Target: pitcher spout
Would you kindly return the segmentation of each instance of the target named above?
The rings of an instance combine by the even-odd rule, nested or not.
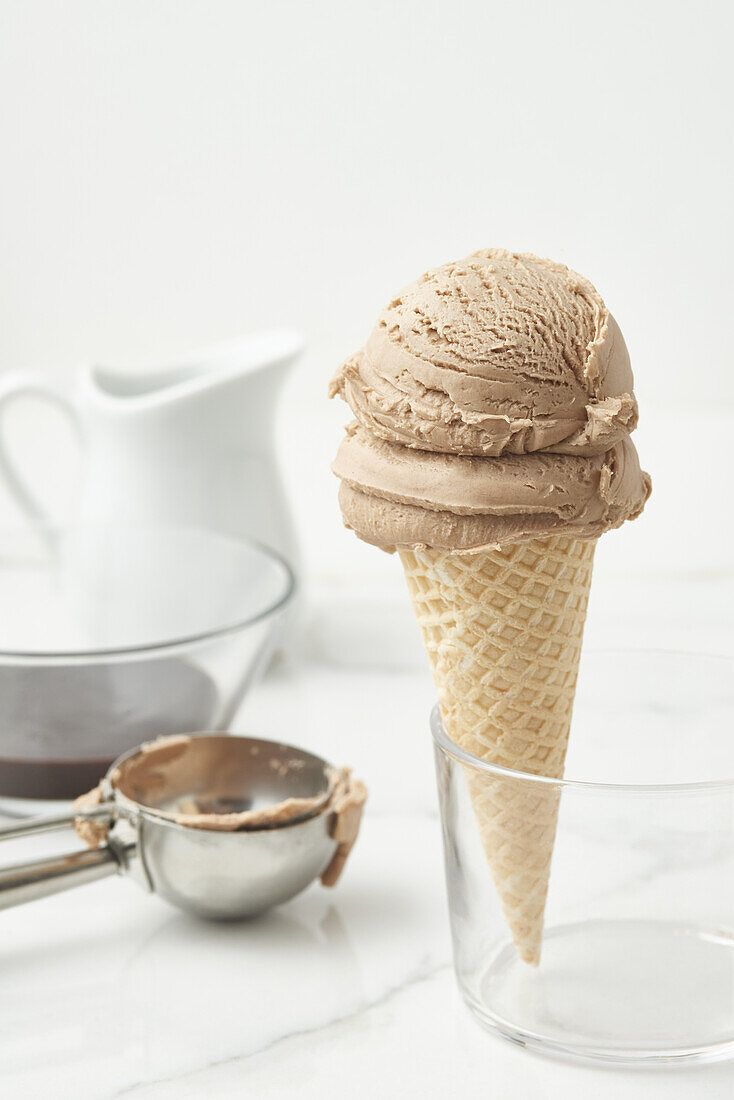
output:
[[[175,360],[145,368],[127,369],[93,366],[81,371],[80,384],[88,400],[110,407],[115,405],[118,411],[142,411],[143,407],[167,405],[177,401],[203,397],[206,393],[238,385],[243,392],[256,390],[261,401],[269,391],[275,396],[283,377],[302,352],[305,343],[298,333],[285,330],[269,330],[240,337],[192,352]]]

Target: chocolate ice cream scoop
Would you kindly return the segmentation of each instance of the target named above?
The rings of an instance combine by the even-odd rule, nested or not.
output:
[[[527,538],[547,536],[559,532],[592,539],[640,514],[649,493],[650,478],[640,470],[636,449],[629,439],[624,439],[604,455],[575,457],[549,453],[484,458],[423,452],[378,440],[357,424],[349,426],[332,468],[342,481],[338,497],[344,521],[363,540],[386,549],[425,546],[461,553]]]
[[[650,493],[650,478],[641,469],[630,435],[638,419],[628,352],[618,326],[590,282],[562,265],[527,254],[488,249],[430,271],[397,295],[384,309],[363,350],[345,362],[331,383],[330,396],[341,395],[349,404],[358,422],[348,427],[333,468],[341,480],[340,501],[344,522],[364,540],[388,550],[427,547],[463,552],[557,533],[592,539],[640,514]]]
[[[382,439],[425,450],[459,454],[493,456],[545,451],[598,456],[623,439],[636,426],[637,414],[629,356],[619,328],[592,284],[563,265],[531,255],[489,248],[430,271],[399,293],[384,309],[363,350],[346,361],[333,380],[331,393],[343,395],[360,423]]]

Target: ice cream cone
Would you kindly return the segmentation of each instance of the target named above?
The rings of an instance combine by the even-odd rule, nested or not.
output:
[[[401,550],[406,579],[431,665],[446,732],[457,745],[484,760],[511,770],[559,778],[563,773],[596,541],[559,535],[527,540],[466,554],[431,549]],[[514,778],[470,773],[468,783],[481,839],[505,916],[520,956],[533,966],[539,963],[544,913],[558,810],[558,790],[550,786],[536,790]]]
[[[631,365],[621,330],[593,284],[563,265],[529,254],[489,248],[432,269],[394,295],[382,311],[363,347],[343,362],[329,388],[347,402],[356,420],[347,426],[334,463],[343,520],[365,543],[400,552],[431,663],[447,734],[458,746],[510,773],[466,768],[468,787],[494,883],[520,957],[538,965],[558,809],[558,786],[518,779],[517,772],[557,778],[563,774],[595,545],[599,537],[641,514],[652,487],[630,438],[639,418]]]

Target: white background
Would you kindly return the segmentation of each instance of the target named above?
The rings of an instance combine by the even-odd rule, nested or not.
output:
[[[592,279],[615,313],[630,347],[643,419],[636,438],[655,491],[642,520],[600,542],[588,629],[590,642],[679,645],[734,652],[730,440],[734,427],[732,343],[732,8],[724,2],[483,2],[272,0],[0,0],[0,370],[41,369],[69,383],[80,360],[137,365],[266,325],[299,326],[310,344],[284,395],[278,427],[281,456],[303,542],[311,599],[304,660],[293,655],[254,695],[245,713],[265,737],[285,735],[359,768],[372,784],[371,820],[337,906],[364,978],[359,991],[319,964],[318,1013],[294,997],[281,1006],[269,962],[286,948],[277,922],[261,931],[261,984],[242,991],[242,1021],[230,1011],[230,955],[149,898],[122,904],[123,884],[91,886],[85,906],[72,896],[6,917],[7,1017],[3,1023],[13,1096],[140,1097],[223,1095],[318,1096],[354,1071],[353,1094],[486,1096],[714,1096],[732,1095],[728,1068],[667,1077],[570,1070],[488,1042],[459,1007],[450,974],[434,799],[424,720],[432,692],[397,564],[342,531],[329,464],[348,414],[324,397],[328,379],[342,358],[359,346],[392,293],[427,267],[492,244],[563,260]],[[46,499],[62,515],[72,508],[77,470],[68,433],[51,411],[27,407],[8,416],[7,432]],[[171,981],[181,1004],[211,996],[211,1016],[197,1029],[168,1018]],[[327,902],[312,892],[288,916],[315,941]],[[385,852],[404,844],[404,863],[385,874]],[[18,519],[0,484],[0,522]],[[146,978],[126,980],[128,958],[139,959]],[[193,970],[191,987],[179,967],[184,954]]]
[[[368,3],[199,0],[3,0],[0,21],[0,369],[41,368],[67,378],[81,359],[134,365],[265,325],[292,324],[306,332],[310,349],[285,397],[281,427],[283,456],[313,580],[392,575],[391,565],[341,532],[328,468],[346,413],[325,401],[326,383],[340,360],[362,343],[386,299],[425,268],[491,243],[562,259],[594,280],[620,322],[631,350],[643,416],[637,443],[657,488],[643,525],[611,540],[616,568],[719,568],[729,565],[728,432],[721,418],[734,404],[730,319],[732,296],[732,7],[722,2],[511,3],[372,0]],[[62,500],[67,474],[55,451],[56,423],[37,411],[33,425],[7,427],[37,480]]]

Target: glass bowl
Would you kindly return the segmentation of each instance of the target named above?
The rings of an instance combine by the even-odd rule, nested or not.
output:
[[[277,643],[283,615],[294,594],[295,582],[291,567],[273,551],[256,543],[203,530],[171,527],[120,527],[104,526],[0,533],[0,810],[9,813],[37,812],[43,802],[67,801],[93,786],[120,753],[159,735],[202,730],[227,730],[247,690],[265,667]]]
[[[630,652],[585,655],[581,665],[564,780],[558,781],[495,767],[456,747],[447,736],[436,707],[432,719],[456,977],[465,1000],[482,1023],[514,1042],[567,1058],[627,1064],[710,1061],[734,1056],[734,660],[691,653]],[[530,824],[550,806],[557,815],[540,961],[536,968],[521,960],[509,932],[489,863],[486,798],[496,812],[511,814],[523,806]],[[522,854],[515,863],[515,889],[523,888]],[[476,808],[483,803],[485,817],[483,846]]]

